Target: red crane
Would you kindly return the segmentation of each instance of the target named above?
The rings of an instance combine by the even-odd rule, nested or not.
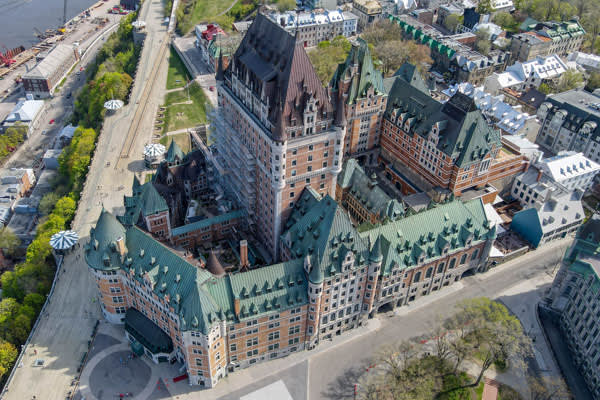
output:
[[[4,64],[6,67],[10,67],[12,64],[16,63],[16,60],[12,59],[9,51],[5,45],[2,45],[3,49],[4,49],[5,53],[0,53],[0,62]]]

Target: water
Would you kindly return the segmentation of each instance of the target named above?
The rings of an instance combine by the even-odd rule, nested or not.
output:
[[[0,0],[0,51],[3,51],[3,45],[10,49],[22,45],[28,48],[40,41],[34,34],[34,27],[43,32],[47,29],[57,29],[62,23],[64,0]],[[97,2],[97,0],[67,0],[67,21],[77,15]]]

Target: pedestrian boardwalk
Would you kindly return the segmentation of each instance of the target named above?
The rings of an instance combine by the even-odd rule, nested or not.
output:
[[[484,385],[484,389],[482,395],[482,400],[496,400],[498,397],[498,384],[496,381],[489,379],[485,379]]]

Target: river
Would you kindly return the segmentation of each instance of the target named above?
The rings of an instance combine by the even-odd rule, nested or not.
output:
[[[47,29],[57,29],[62,23],[64,0],[0,0],[0,51],[4,52],[3,45],[10,49],[22,45],[28,48],[37,43],[39,41],[34,34],[34,27],[43,32]],[[94,4],[98,0],[67,0],[67,21],[69,20]]]

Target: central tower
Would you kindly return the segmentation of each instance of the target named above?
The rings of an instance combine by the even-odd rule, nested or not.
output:
[[[245,207],[257,234],[269,250],[274,259],[278,258],[278,245],[282,227],[305,186],[309,186],[319,193],[334,196],[337,176],[341,170],[345,129],[343,104],[336,110],[336,101],[332,101],[327,90],[322,85],[303,47],[296,43],[296,38],[270,19],[259,13],[224,71],[221,59],[217,69],[218,110],[214,123],[217,153],[216,161],[225,189]]]

